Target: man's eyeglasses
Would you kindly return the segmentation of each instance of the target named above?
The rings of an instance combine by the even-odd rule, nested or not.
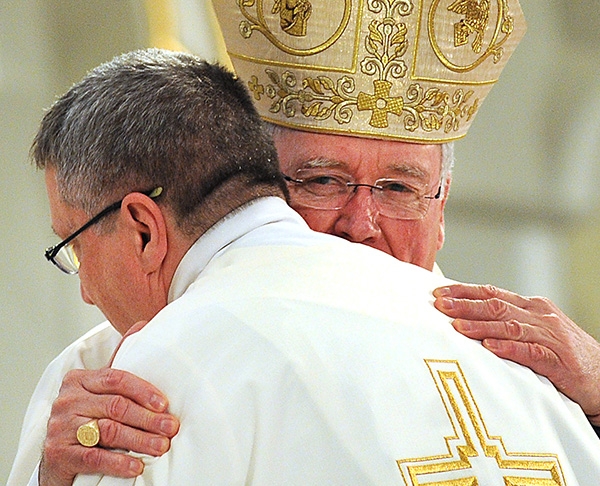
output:
[[[74,250],[72,241],[81,233],[99,221],[104,217],[114,211],[120,208],[123,201],[122,199],[105,208],[68,237],[59,243],[45,250],[45,255],[46,259],[54,264],[62,271],[71,275],[78,274],[80,263]],[[163,191],[163,187],[158,187],[150,191],[139,191],[143,194],[153,199],[159,196]]]
[[[356,183],[343,176],[326,172],[322,170],[301,169],[292,177],[283,174],[283,178],[287,181],[293,204],[314,209],[331,210],[339,210],[345,206],[359,187],[365,187],[369,188],[376,206],[380,214],[389,218],[405,220],[415,220],[422,219],[428,211],[430,199],[437,199],[441,197],[442,185],[441,181],[435,196],[427,195],[428,185],[420,188],[412,184],[401,180],[389,179],[379,179],[373,184]]]

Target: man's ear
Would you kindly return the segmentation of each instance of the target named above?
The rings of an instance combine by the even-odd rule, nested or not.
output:
[[[442,248],[445,241],[445,225],[444,214],[443,209],[442,209],[439,222],[437,244],[437,248],[438,252]]]
[[[163,213],[160,208],[151,198],[140,193],[130,193],[123,200],[121,207],[121,221],[127,226],[128,244],[133,245],[133,251],[142,270],[147,274],[151,273],[159,269],[167,255],[168,243],[167,224]]]

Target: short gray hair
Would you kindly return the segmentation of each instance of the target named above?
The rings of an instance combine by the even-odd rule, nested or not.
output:
[[[442,150],[441,171],[440,182],[442,185],[441,199],[447,197],[452,177],[452,172],[454,165],[455,161],[454,148],[454,142],[447,142],[441,145]]]
[[[188,54],[155,49],[147,49],[124,54],[94,69],[56,102],[44,116],[32,147],[32,155],[37,168],[55,168],[60,196],[68,203],[89,213],[134,191],[146,191],[162,185],[161,202],[171,209],[180,228],[193,235],[202,223],[201,208],[206,199],[225,183],[235,178],[244,181],[245,187],[252,189],[260,185],[272,188],[276,194],[286,193],[286,186],[280,173],[275,147],[265,131],[248,92],[242,82],[224,68]]]

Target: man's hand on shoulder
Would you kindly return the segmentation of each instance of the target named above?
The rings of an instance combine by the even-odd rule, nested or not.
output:
[[[144,465],[141,460],[111,449],[135,452],[159,457],[170,449],[170,439],[179,431],[179,421],[167,412],[168,402],[165,396],[153,385],[126,371],[108,368],[98,370],[73,370],[65,375],[59,394],[52,407],[39,473],[39,485],[70,485],[77,474],[96,473],[120,477],[135,477],[142,473]],[[97,419],[100,433],[100,442],[95,447],[84,447],[77,441],[77,428],[93,419]]]
[[[600,426],[600,344],[571,320],[549,299],[538,297],[523,297],[517,294],[491,286],[457,284],[436,289],[434,293],[436,308],[454,319],[453,326],[457,331],[470,338],[481,340],[484,346],[498,356],[517,362],[548,378],[558,389],[580,405],[592,424]]]

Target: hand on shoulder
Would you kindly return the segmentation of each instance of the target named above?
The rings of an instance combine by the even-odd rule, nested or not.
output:
[[[549,299],[540,297],[523,297],[517,294],[491,286],[457,284],[435,289],[434,294],[436,308],[453,319],[453,327],[465,336],[482,341],[483,345],[499,357],[508,359],[528,367],[537,373],[546,377],[562,392],[580,405],[592,424],[600,426],[600,344],[570,319]]]

